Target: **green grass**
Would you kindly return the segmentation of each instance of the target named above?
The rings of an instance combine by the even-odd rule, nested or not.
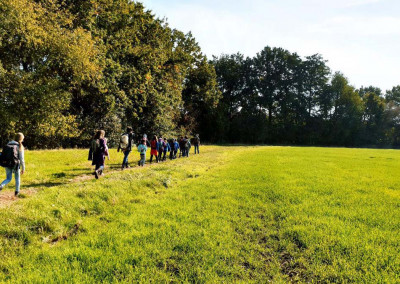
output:
[[[211,283],[221,282],[264,283],[308,282],[335,283],[351,282],[362,283],[400,283],[400,152],[392,150],[275,147],[222,147],[209,146],[201,148],[202,154],[143,168],[136,168],[126,171],[115,171],[123,157],[112,150],[112,160],[105,177],[99,180],[76,178],[91,173],[86,151],[78,150],[46,151],[26,152],[28,173],[23,176],[22,192],[34,186],[39,191],[0,210],[0,281],[12,283],[49,282],[62,283],[119,282],[178,282]],[[138,161],[138,154],[133,153],[129,158]],[[12,192],[13,188],[9,186],[4,190]]]

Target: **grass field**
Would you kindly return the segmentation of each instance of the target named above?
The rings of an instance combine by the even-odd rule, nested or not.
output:
[[[142,282],[162,283],[167,282],[214,283],[222,282],[263,283],[310,282],[400,283],[400,151],[390,150],[276,147],[224,147],[208,146],[201,148],[202,154],[160,164],[123,171],[118,170],[122,155],[111,150],[112,159],[103,178],[96,180],[92,177],[86,150],[32,151],[26,153],[27,171],[22,180],[22,198],[0,207],[0,282],[19,283],[44,283]],[[0,195],[13,193],[13,182]],[[138,161],[138,153],[132,153],[129,159]]]

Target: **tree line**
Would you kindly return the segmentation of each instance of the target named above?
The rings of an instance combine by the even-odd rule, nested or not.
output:
[[[212,111],[212,120],[216,123],[210,123],[202,134],[206,140],[231,142],[303,145],[395,147],[400,146],[400,86],[395,87],[384,94],[379,88],[371,86],[357,89],[350,85],[348,79],[340,72],[332,72],[321,55],[317,54],[303,58],[297,54],[281,48],[266,47],[253,58],[245,57],[241,54],[223,55],[213,58],[212,62],[216,69],[218,85],[222,93],[222,97],[217,108]]]
[[[105,130],[111,144],[119,140],[120,135],[127,126],[132,126],[137,133],[153,133],[165,135],[200,134],[203,141],[218,143],[256,143],[351,146],[400,146],[400,128],[399,123],[400,85],[385,93],[375,87],[355,89],[341,73],[333,73],[319,54],[303,58],[284,49],[267,47],[252,58],[239,54],[225,55],[208,60],[191,33],[186,34],[169,26],[166,20],[158,19],[140,3],[127,0],[2,0],[0,4],[0,140],[2,145],[17,132],[26,133],[25,144],[30,148],[87,146],[95,129]]]

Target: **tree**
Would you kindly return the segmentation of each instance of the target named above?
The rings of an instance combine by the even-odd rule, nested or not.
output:
[[[386,94],[386,101],[388,102],[392,101],[395,105],[400,106],[400,85],[393,87],[392,89],[387,91]]]
[[[3,134],[6,138],[16,131],[23,131],[27,136],[26,142],[28,146],[59,146],[62,139],[78,136],[80,131],[75,116],[68,113],[69,104],[71,99],[70,91],[80,84],[84,80],[96,80],[101,69],[97,64],[98,51],[88,32],[80,28],[76,29],[70,29],[71,20],[70,15],[63,13],[58,13],[57,4],[51,2],[37,3],[27,0],[5,0],[0,3],[0,51],[1,57],[0,90],[0,97],[5,107],[1,108],[4,130]]]

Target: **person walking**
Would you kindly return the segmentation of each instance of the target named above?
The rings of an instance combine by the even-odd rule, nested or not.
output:
[[[155,134],[150,142],[151,151],[150,154],[151,155],[150,159],[150,163],[152,163],[153,157],[154,155],[156,159],[157,164],[158,162],[158,156],[159,144],[157,140],[157,136]]]
[[[161,136],[158,140],[158,161],[160,162],[164,161],[162,159],[162,155],[164,151],[165,147],[163,138]]]
[[[181,136],[178,141],[179,145],[179,157],[184,157],[185,155],[185,149],[184,140],[183,136]]]
[[[163,145],[164,149],[163,150],[163,154],[162,161],[166,161],[167,157],[165,156],[167,156],[167,152],[171,152],[171,148],[169,142],[168,144],[167,138],[163,138]]]
[[[185,156],[188,157],[189,157],[189,153],[190,151],[191,145],[190,141],[186,135],[183,140],[183,144],[185,149],[184,152]]]
[[[170,159],[171,161],[174,157],[175,146],[174,143],[174,139],[170,139],[168,142],[170,150],[169,160]]]
[[[177,153],[180,148],[179,144],[176,139],[173,140],[174,148],[173,155],[173,159],[176,159],[177,157]]]
[[[197,135],[193,138],[194,152],[195,155],[197,151],[197,154],[199,154],[199,149],[200,141],[199,134],[195,134]]]
[[[0,162],[1,166],[5,167],[6,174],[6,178],[0,185],[0,192],[12,179],[12,175],[14,172],[15,184],[15,196],[18,196],[20,192],[20,176],[25,173],[24,147],[22,143],[24,139],[24,135],[21,133],[17,133],[14,140],[10,141],[3,149],[3,151],[0,157]]]
[[[92,159],[92,163],[95,167],[94,175],[97,180],[102,173],[103,175],[105,156],[109,156],[107,149],[108,149],[107,146],[105,138],[105,131],[103,130],[98,130],[94,136],[91,145]]]
[[[127,129],[126,133],[122,135],[120,141],[117,152],[118,152],[121,150],[123,152],[124,156],[121,168],[122,170],[125,168],[129,168],[128,156],[132,150],[132,146],[134,137],[133,129],[131,127],[127,127]]]
[[[138,164],[138,165],[143,167],[145,163],[146,154],[147,148],[146,141],[143,139],[142,139],[138,147],[138,151],[140,154],[140,160]]]

